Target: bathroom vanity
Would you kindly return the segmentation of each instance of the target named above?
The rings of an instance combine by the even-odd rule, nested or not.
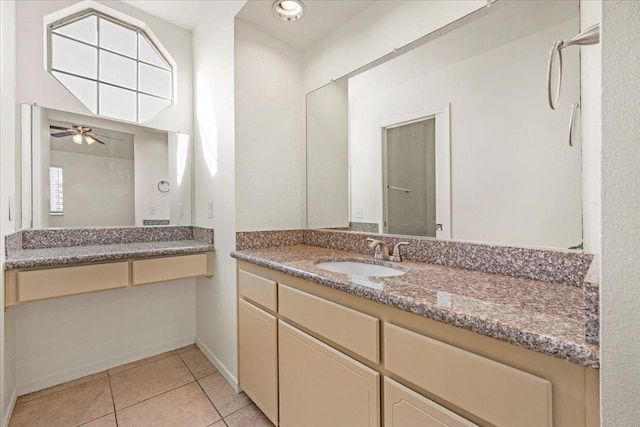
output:
[[[406,272],[395,277],[368,277],[333,273],[317,267],[317,263],[340,260],[373,262],[370,255],[302,244],[240,250],[232,254],[238,261],[239,385],[277,426],[325,426],[329,425],[410,427],[419,425],[478,426],[595,426],[599,424],[598,401],[599,347],[585,342],[584,290],[578,286],[409,261],[387,265]]]
[[[128,227],[34,230],[26,230],[7,237],[7,259],[5,263],[5,308],[17,304],[53,298],[194,277],[213,276],[213,230],[188,226],[173,227]]]

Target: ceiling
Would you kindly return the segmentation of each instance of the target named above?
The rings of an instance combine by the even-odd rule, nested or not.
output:
[[[305,51],[331,32],[346,22],[372,4],[375,0],[303,0],[305,7],[305,14],[299,21],[286,22],[275,17],[272,11],[272,2],[268,0],[249,0],[236,17],[246,23],[301,51]]]
[[[179,27],[190,31],[194,30],[207,9],[211,7],[215,3],[210,0],[121,0],[125,3],[163,20]]]
[[[375,0],[303,0],[305,7],[305,14],[302,19],[292,22],[286,22],[276,18],[272,12],[273,1],[269,0],[249,0],[237,15],[238,19],[278,39],[300,51],[304,51],[316,43],[332,31],[372,4]],[[215,7],[215,1],[207,0],[122,0],[127,4],[181,28],[192,31],[196,27],[208,8]]]

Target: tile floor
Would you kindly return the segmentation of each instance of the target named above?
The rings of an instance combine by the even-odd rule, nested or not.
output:
[[[9,427],[166,427],[273,427],[270,422],[244,393],[237,394],[215,368],[194,344],[174,351],[167,352],[92,375],[19,397],[10,422]]]

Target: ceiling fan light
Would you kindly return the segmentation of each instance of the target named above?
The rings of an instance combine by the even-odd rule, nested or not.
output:
[[[85,135],[84,137],[88,144],[89,145],[93,144],[97,141],[90,135]]]
[[[291,22],[299,19],[303,16],[305,9],[303,3],[299,0],[276,0],[273,5],[272,9],[275,16],[285,21]]]
[[[82,144],[83,140],[83,138],[81,134],[77,134],[73,136],[73,142],[77,144]]]

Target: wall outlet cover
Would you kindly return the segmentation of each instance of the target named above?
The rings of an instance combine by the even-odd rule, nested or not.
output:
[[[354,217],[357,218],[362,218],[363,216],[363,208],[355,208],[354,213]]]
[[[149,206],[149,215],[155,215],[155,207],[153,206]]]
[[[208,218],[213,218],[213,201],[209,201],[208,204]]]

